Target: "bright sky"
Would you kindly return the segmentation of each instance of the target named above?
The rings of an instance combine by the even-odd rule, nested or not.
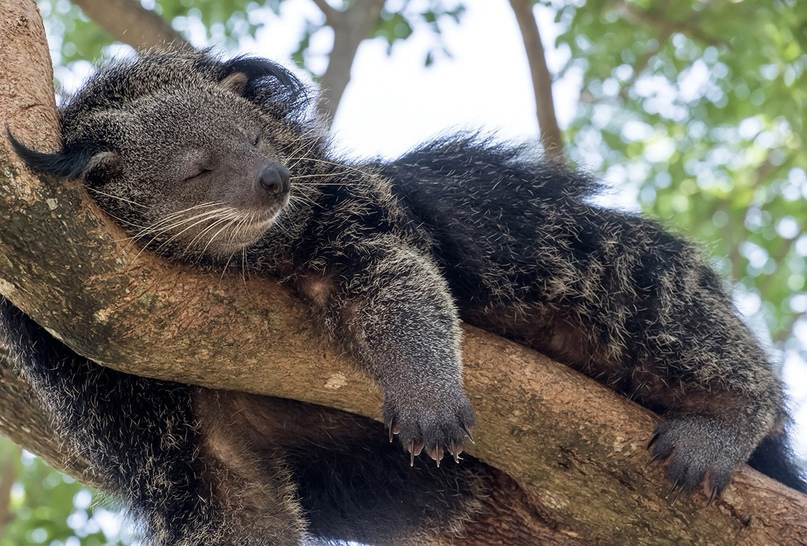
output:
[[[494,131],[502,138],[530,141],[538,137],[532,88],[521,36],[507,0],[465,0],[467,11],[459,25],[444,23],[444,41],[454,58],[439,58],[429,69],[422,66],[427,52],[436,39],[425,27],[417,28],[411,38],[397,44],[389,57],[385,40],[365,41],[360,48],[353,68],[351,84],[347,88],[333,127],[338,148],[353,156],[397,156],[426,139],[452,129],[482,129]],[[287,65],[291,52],[295,49],[306,20],[320,22],[323,16],[310,0],[285,0],[279,17],[264,9],[249,15],[257,22],[266,22],[255,39],[242,40],[238,51],[276,59]],[[555,83],[553,90],[557,114],[562,128],[574,117],[580,87],[579,75],[571,71],[566,78]],[[637,209],[636,188],[624,180],[624,169],[617,168],[604,175],[615,189],[608,197],[609,205],[630,209]],[[538,7],[539,23],[551,70],[562,66],[569,54],[550,48],[558,32],[550,10]],[[793,353],[785,359],[785,378],[791,387],[794,400],[807,401],[807,364]],[[332,37],[329,29],[314,35],[308,61],[315,72],[324,72]],[[796,434],[798,453],[807,458],[807,403],[800,403],[793,415],[801,425]],[[195,45],[207,45],[202,24],[188,20],[188,27]],[[807,340],[807,321],[801,321],[799,337]],[[77,72],[81,79],[91,70],[88,64]],[[414,0],[413,4],[428,4],[427,0]]]

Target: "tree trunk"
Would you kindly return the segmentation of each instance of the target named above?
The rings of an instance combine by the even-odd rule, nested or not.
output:
[[[322,89],[319,104],[319,111],[328,125],[332,123],[344,92],[350,80],[352,67],[358,48],[374,28],[381,14],[385,0],[357,0],[343,11],[337,10],[328,4],[326,0],[314,0],[326,16],[326,24],[332,28],[334,35],[334,40],[327,68],[320,81]]]
[[[80,185],[31,176],[0,138],[0,292],[78,352],[104,365],[138,375],[302,400],[380,418],[380,391],[339,351],[318,338],[302,304],[281,287],[266,279],[207,273],[173,265],[135,248],[112,222],[101,213]],[[652,414],[594,382],[530,350],[478,329],[465,327],[465,381],[480,423],[470,453],[501,471],[483,514],[470,524],[468,541],[475,544],[522,543],[523,536],[546,536],[546,543],[668,544],[807,544],[807,499],[745,467],[737,472],[733,486],[710,509],[704,509],[706,499],[700,492],[673,505],[663,496],[668,487],[659,468],[646,466],[646,444],[658,419]],[[50,68],[41,24],[32,0],[0,0],[0,64],[8,69],[0,90],[0,116],[22,142],[44,149],[58,148]],[[82,476],[74,461],[60,460],[46,426],[37,427],[37,411],[25,411],[25,390],[4,372],[0,377],[0,428],[25,447],[49,454],[58,465]]]

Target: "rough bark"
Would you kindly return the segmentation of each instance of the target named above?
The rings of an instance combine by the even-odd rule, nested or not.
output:
[[[0,2],[0,66],[6,67],[6,74],[0,85],[0,122],[11,127],[25,127],[26,137],[44,149],[56,149],[60,146],[58,133],[53,129],[58,126],[52,82],[52,68],[44,31],[39,14],[33,2],[20,2],[19,6],[8,2]],[[62,441],[53,431],[45,414],[25,383],[12,373],[4,353],[0,350],[0,431],[13,441],[40,455],[57,468],[70,469],[70,473],[87,483],[98,484],[89,471],[86,460],[68,455],[62,447]],[[7,175],[13,167],[6,161],[8,150],[5,137],[0,155],[0,186],[3,192],[12,189],[6,187],[9,182]],[[9,259],[4,250],[0,252],[0,261]],[[15,190],[25,194],[27,188],[19,187]]]
[[[491,475],[488,480],[491,493],[488,497],[484,498],[481,512],[476,515],[475,519],[467,524],[462,537],[440,540],[437,544],[453,545],[504,546],[539,544],[543,546],[586,544],[586,541],[563,530],[552,528],[540,514],[534,511],[534,505],[513,479],[501,472],[491,469]]]
[[[318,338],[302,304],[281,287],[265,279],[206,273],[169,264],[134,247],[97,208],[78,183],[63,183],[31,176],[11,153],[5,138],[0,143],[0,292],[76,350],[98,362],[126,372],[220,388],[230,388],[316,403],[379,418],[379,388],[355,370],[347,357]],[[807,499],[745,467],[736,474],[733,487],[708,510],[702,493],[678,501],[673,507],[664,496],[667,487],[661,468],[645,468],[645,445],[658,418],[592,381],[525,348],[488,333],[467,326],[464,350],[466,383],[480,423],[471,453],[508,475],[499,481],[481,519],[472,524],[468,544],[490,544],[495,534],[504,543],[520,543],[523,536],[546,536],[546,543],[668,544],[807,544]],[[58,146],[46,44],[32,0],[0,0],[0,65],[7,67],[7,77],[0,85],[0,115],[22,141],[47,149]],[[47,428],[36,424],[36,412],[20,410],[24,396],[6,373],[0,376],[0,429],[34,452],[60,452],[50,447]],[[56,464],[74,471],[74,460]]]
[[[563,161],[564,151],[563,137],[556,118],[552,93],[552,78],[547,65],[543,46],[540,34],[533,10],[534,0],[510,0],[523,40],[530,70],[535,98],[536,110],[540,132],[540,139],[546,156],[557,161]]]
[[[144,49],[172,44],[176,48],[192,48],[185,38],[155,12],[142,7],[139,0],[71,0],[75,5],[79,6],[86,16],[93,20],[116,40],[129,45],[137,49]]]

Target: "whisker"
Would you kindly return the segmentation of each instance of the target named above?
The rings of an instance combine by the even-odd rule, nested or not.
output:
[[[230,224],[226,227],[229,231],[227,238],[227,245],[235,245],[240,235],[242,230],[249,220],[252,214],[242,214],[241,219],[236,219],[230,222]]]
[[[148,206],[122,197],[107,193],[99,189],[87,186],[88,191],[123,202],[139,207],[144,208],[149,208]]]
[[[208,214],[207,215],[189,225],[180,231],[174,234],[168,239],[160,244],[154,251],[160,251],[164,246],[168,244],[195,226],[203,223],[211,219],[212,215]],[[187,220],[179,224],[180,226],[187,222]],[[160,233],[165,233],[166,231],[165,229]],[[155,239],[153,237],[152,241]]]
[[[241,267],[242,279],[245,286],[247,286],[247,276],[246,253],[246,247],[242,247],[241,252]]]
[[[285,221],[286,215],[283,214],[284,211],[282,210],[276,215],[274,220],[273,227],[276,227],[279,232],[283,235],[288,236],[292,236],[291,230],[285,225]]]
[[[247,226],[253,225],[257,221],[258,215],[257,213],[253,211],[242,215],[242,219],[236,224],[230,236],[229,241],[230,243],[234,243],[241,236],[242,232],[246,231]]]
[[[191,221],[198,218],[200,214],[191,218],[186,219],[156,231],[148,242],[144,244],[140,251],[135,257],[136,260],[144,250],[149,247],[155,241],[164,234],[168,233],[174,229],[178,228]],[[198,224],[209,220],[215,217],[217,213],[211,212],[206,214],[201,218],[186,228],[170,237],[170,238],[162,243],[155,250],[156,253],[177,237],[189,229]]]
[[[216,227],[229,220],[226,218],[219,218],[206,227],[195,236],[188,244],[185,250],[182,255],[187,255],[194,243],[207,233],[211,231]],[[203,253],[201,253],[196,256],[196,263],[200,263],[203,258]]]
[[[213,235],[203,249],[201,253],[203,255],[212,242],[224,231],[229,227],[235,223],[240,217],[240,215],[233,218]]]
[[[314,158],[308,157],[302,157],[296,164],[303,160],[318,163],[329,165],[337,168],[355,172],[362,174],[367,174],[364,170],[354,167],[347,165],[337,163],[332,161]]]
[[[226,203],[220,202],[206,202],[188,207],[184,209],[177,210],[162,217],[160,221],[163,221],[178,217],[190,211],[196,210],[202,208],[214,206],[223,207],[227,207]]]
[[[314,188],[324,186],[340,186],[347,187],[356,186],[355,184],[343,183],[322,183],[311,182],[307,183],[298,183],[297,186],[303,188]]]
[[[227,207],[227,204],[223,202],[205,202],[175,211],[164,216],[162,219],[168,219],[180,216],[188,212],[199,209],[209,207],[215,206],[222,207]]]
[[[172,218],[166,222],[164,219],[157,222],[135,235],[135,239],[138,239],[155,232],[165,232],[176,228],[186,223],[200,218],[213,216],[227,211],[231,207],[222,207],[183,218],[177,219],[177,217]]]
[[[303,194],[289,194],[289,201],[287,206],[289,207],[291,211],[296,211],[304,205],[313,206],[320,206],[311,196]]]
[[[157,221],[142,230],[133,236],[134,241],[138,239],[152,231],[163,226],[164,224],[172,222],[189,212],[202,207],[217,206],[220,208],[215,210],[223,210],[228,207],[223,203],[206,203],[204,204],[197,205],[171,213],[161,218]],[[205,211],[209,213],[214,211]]]
[[[305,178],[323,178],[335,176],[344,176],[345,173],[337,172],[335,173],[326,173],[295,175],[291,175],[291,179],[292,181]]]
[[[237,251],[233,251],[228,258],[225,264],[220,277],[219,284],[222,282],[228,266],[232,258]]]
[[[289,154],[289,161],[290,163],[288,167],[290,170],[299,164],[302,160],[307,158],[308,155],[314,147],[319,142],[319,138],[313,137],[309,143],[306,143],[304,139],[300,146],[299,146]],[[299,153],[306,144],[307,144],[308,146],[304,153],[296,158],[295,161],[295,156]]]

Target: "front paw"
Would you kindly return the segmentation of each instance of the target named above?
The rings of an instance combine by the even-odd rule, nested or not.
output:
[[[743,439],[743,435],[733,426],[711,416],[697,415],[680,415],[666,421],[658,426],[648,448],[652,448],[652,461],[662,461],[666,463],[666,473],[672,484],[670,492],[675,494],[674,501],[681,491],[692,491],[702,484],[709,498],[709,503],[724,490],[730,481],[732,473],[736,466],[747,459],[753,446]]]
[[[397,434],[405,450],[410,453],[410,464],[414,464],[414,458],[424,450],[439,465],[445,451],[449,452],[458,463],[466,438],[473,442],[471,431],[474,426],[474,416],[469,400],[460,387],[459,392],[447,392],[437,393],[432,389],[426,393],[410,393],[406,396],[392,396],[386,393],[383,408],[384,419],[390,433],[390,442]]]

